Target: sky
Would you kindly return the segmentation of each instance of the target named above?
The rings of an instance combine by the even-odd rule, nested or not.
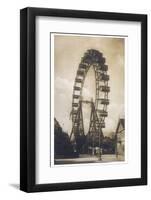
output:
[[[104,135],[109,136],[111,132],[115,132],[119,118],[124,118],[124,65],[125,61],[124,54],[124,38],[111,37],[99,36],[88,36],[64,34],[55,34],[54,37],[54,114],[56,118],[62,127],[64,131],[70,134],[72,126],[72,121],[70,118],[70,114],[72,107],[72,99],[73,87],[76,74],[81,58],[87,50],[92,48],[97,50],[103,53],[103,55],[106,59],[106,63],[108,66],[108,73],[110,77],[109,83],[110,89],[109,97],[110,101],[108,108],[108,116],[105,121],[106,126],[103,130]],[[95,84],[94,71],[92,67],[89,70],[85,80],[84,86],[82,94],[83,98],[88,100],[95,99]],[[90,109],[89,105],[84,105],[83,108],[84,127],[86,132],[88,131],[90,115]]]

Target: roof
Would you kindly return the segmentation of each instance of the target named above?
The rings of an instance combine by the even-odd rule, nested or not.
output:
[[[117,125],[116,132],[117,133],[121,123],[122,126],[124,131],[125,127],[125,119],[124,118],[120,118]]]
[[[124,129],[125,127],[125,119],[121,119],[119,120],[123,127]]]

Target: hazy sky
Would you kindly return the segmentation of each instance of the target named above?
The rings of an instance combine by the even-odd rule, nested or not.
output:
[[[77,69],[80,62],[81,58],[87,50],[92,48],[98,50],[103,53],[103,54],[106,59],[106,63],[109,68],[108,73],[110,77],[109,85],[111,90],[109,94],[110,103],[108,107],[108,116],[105,121],[106,123],[106,127],[103,131],[104,135],[108,135],[111,132],[116,130],[117,122],[120,117],[124,117],[124,39],[122,38],[105,37],[101,36],[99,37],[67,35],[54,35],[54,69],[55,73],[54,82],[54,95],[55,116],[64,130],[70,134],[72,125],[72,121],[69,118],[72,107],[72,99],[73,87]],[[83,92],[83,99],[90,99],[95,97],[95,85],[94,72],[92,66],[88,72],[84,85]],[[84,124],[85,130],[87,133],[89,123],[90,115],[90,110],[89,105],[85,105],[83,109],[84,115]]]

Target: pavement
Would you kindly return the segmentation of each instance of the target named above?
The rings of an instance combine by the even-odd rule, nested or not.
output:
[[[77,158],[57,159],[55,159],[55,164],[61,165],[62,164],[75,164],[90,163],[100,163],[111,162],[124,161],[124,157],[120,155],[119,154],[117,158],[116,155],[112,154],[105,154],[101,156],[101,161],[100,158],[98,156],[92,155],[82,154],[84,155],[81,155]]]

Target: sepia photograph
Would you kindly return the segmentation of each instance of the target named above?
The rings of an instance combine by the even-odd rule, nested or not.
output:
[[[125,86],[124,82],[125,72],[125,37],[121,36],[97,35],[74,34],[60,33],[51,33],[50,36],[53,41],[53,48],[51,45],[51,58],[53,55],[54,73],[54,98],[54,112],[54,135],[53,144],[54,149],[52,152],[50,146],[50,157],[54,156],[54,165],[101,163],[108,163],[125,161],[125,134]],[[49,136],[51,137],[52,131]],[[53,151],[54,155],[51,155]]]

